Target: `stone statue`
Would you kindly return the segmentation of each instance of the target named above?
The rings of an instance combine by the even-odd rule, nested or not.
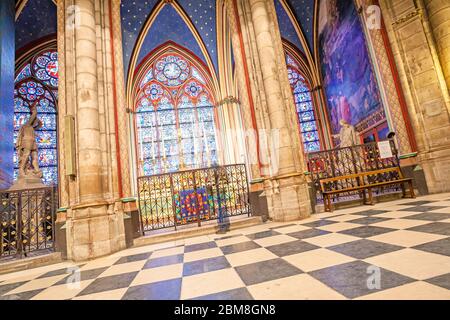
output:
[[[340,140],[340,147],[342,148],[354,146],[359,144],[359,143],[355,128],[346,121],[346,120],[342,119],[340,122],[341,127],[340,136],[339,134]]]
[[[41,179],[43,176],[42,172],[39,167],[38,158],[38,149],[36,141],[36,130],[42,127],[42,122],[37,117],[37,109],[35,104],[31,109],[31,115],[29,119],[20,129],[17,139],[16,147],[19,161],[19,179],[28,178]]]

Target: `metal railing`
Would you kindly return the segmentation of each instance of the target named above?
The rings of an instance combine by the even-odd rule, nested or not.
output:
[[[33,252],[54,248],[56,211],[58,207],[57,189],[55,186],[46,188],[7,192],[6,191],[0,192],[0,258],[10,257],[21,258]]]
[[[319,202],[323,201],[320,189],[320,180],[325,179],[345,176],[383,169],[398,167],[400,166],[397,149],[394,142],[390,141],[391,150],[393,156],[388,158],[382,158],[380,152],[377,142],[349,147],[330,150],[308,154],[308,167],[311,177],[316,195],[316,201]],[[335,182],[347,185],[338,186],[341,190],[350,187],[356,187],[357,180],[352,179]],[[397,189],[391,186],[383,189],[389,192]]]
[[[250,215],[249,190],[247,174],[245,165],[230,165],[170,173],[138,178],[138,195],[142,232],[174,227],[176,231],[178,226],[196,223],[200,226],[202,222],[223,218],[242,215]]]

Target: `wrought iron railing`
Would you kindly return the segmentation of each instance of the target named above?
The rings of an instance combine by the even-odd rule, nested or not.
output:
[[[203,221],[207,221],[241,215],[250,215],[249,191],[247,173],[245,165],[229,165],[164,174],[142,177],[138,178],[138,193],[142,232],[174,227],[175,231],[178,226],[196,223],[200,226]]]
[[[52,186],[47,188],[36,189],[8,192],[10,191],[0,192],[0,258],[11,257],[21,258],[33,252],[54,248],[55,230],[55,217],[58,206],[57,189]]]
[[[320,180],[329,178],[346,176],[361,173],[383,169],[391,168],[400,166],[397,149],[394,142],[391,139],[390,144],[393,157],[382,158],[380,152],[377,141],[367,144],[350,147],[330,150],[308,154],[308,167],[311,177],[316,195],[316,201],[319,202],[323,201],[320,191]],[[357,180],[352,179],[338,181],[335,183],[346,184],[338,186],[340,190],[351,187],[356,187]],[[391,186],[384,189],[397,189]]]

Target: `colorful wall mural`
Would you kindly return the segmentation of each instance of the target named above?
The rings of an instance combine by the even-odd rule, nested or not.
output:
[[[340,120],[343,119],[355,126],[368,118],[382,107],[381,99],[376,79],[372,67],[368,50],[366,45],[364,32],[353,0],[320,0],[319,29],[319,53],[321,61],[321,69],[324,86],[328,102],[330,119],[333,135],[340,132]]]

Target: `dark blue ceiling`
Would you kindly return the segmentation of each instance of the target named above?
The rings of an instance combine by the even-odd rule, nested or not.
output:
[[[206,46],[210,56],[216,69],[218,65],[217,60],[218,59],[217,52],[217,38],[216,15],[216,0],[178,0],[178,1],[190,18],[203,40]]]
[[[16,36],[16,49],[20,49],[30,43],[43,37],[57,33],[57,16],[56,7],[52,0],[29,0],[23,9],[17,20],[15,25],[16,29],[15,38]]]
[[[153,24],[147,35],[139,53],[138,60],[140,61],[150,52],[158,46],[170,40],[184,46],[199,56],[202,60],[206,60],[192,33],[172,5],[168,4],[162,10]],[[129,64],[140,33],[150,14],[159,0],[134,1],[130,0],[122,0],[121,8],[124,58],[124,65],[126,74],[128,74]],[[217,69],[217,42],[216,19],[216,7],[215,0],[179,0],[177,1],[189,17],[200,35],[208,51],[214,65]]]
[[[315,4],[316,0],[286,0],[286,1],[292,10],[304,34],[310,48],[313,52],[314,44],[314,18]]]
[[[131,57],[137,40],[142,28],[151,12],[159,0],[135,1],[123,0],[121,6],[122,29],[123,47],[125,74],[127,74]]]
[[[182,19],[178,12],[171,6],[167,5],[161,10],[146,36],[138,56],[137,64],[141,63],[146,56],[157,47],[169,41],[172,41],[190,50],[206,63],[206,61],[199,46],[192,33]]]
[[[301,52],[306,53],[301,43],[297,33],[287,13],[282,5],[279,0],[275,0],[275,5],[279,24],[281,36],[297,47]]]

